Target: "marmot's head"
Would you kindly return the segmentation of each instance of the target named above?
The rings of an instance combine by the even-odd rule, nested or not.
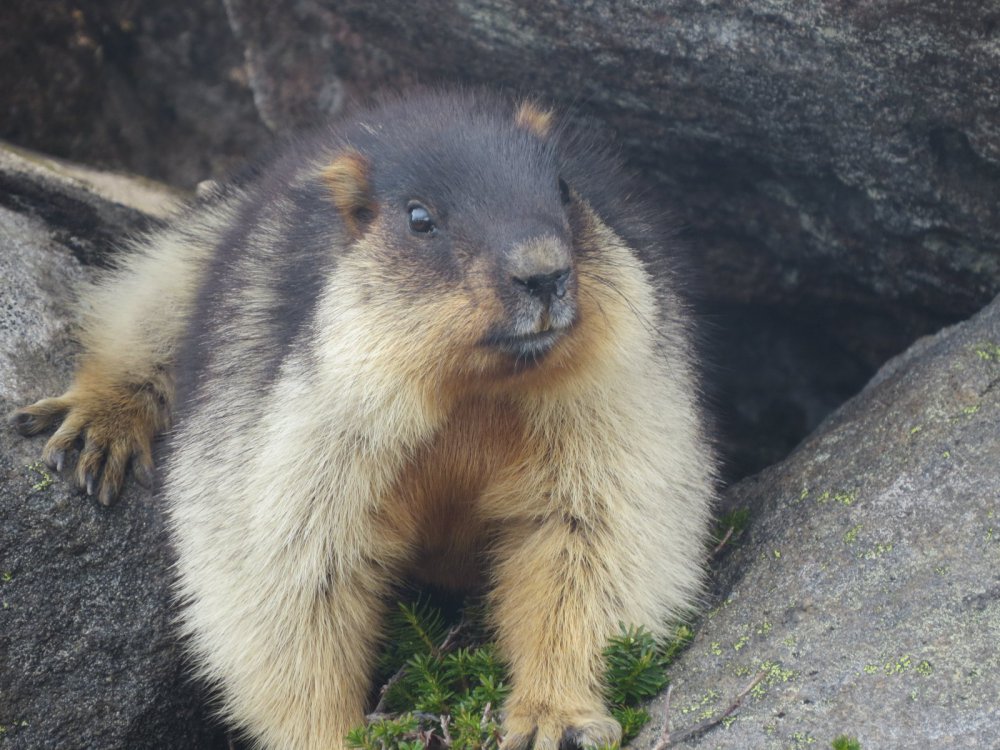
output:
[[[321,179],[350,239],[337,273],[351,273],[363,300],[380,322],[369,333],[372,345],[383,346],[400,336],[399,356],[431,367],[442,381],[461,379],[484,381],[538,377],[536,373],[571,368],[596,331],[587,332],[588,316],[608,317],[602,299],[628,291],[612,289],[611,276],[594,266],[602,241],[594,232],[593,215],[564,172],[559,133],[550,113],[531,103],[510,104],[480,93],[429,93],[384,104],[359,116],[352,126],[338,134],[338,142],[321,167]]]

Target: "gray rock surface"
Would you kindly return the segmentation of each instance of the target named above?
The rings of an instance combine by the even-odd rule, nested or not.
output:
[[[215,747],[216,733],[205,718],[202,698],[188,682],[172,627],[169,603],[170,559],[154,497],[130,483],[122,501],[110,510],[81,495],[39,462],[43,439],[22,440],[4,425],[0,432],[0,747],[13,749],[66,748],[118,749]],[[0,416],[40,397],[61,393],[69,382],[75,348],[71,338],[72,290],[91,272],[78,258],[105,252],[107,238],[136,228],[137,211],[105,201],[77,180],[46,168],[47,162],[0,153],[0,182],[22,188],[0,203]]]
[[[671,671],[670,723],[675,736],[700,720],[717,717],[762,669],[767,675],[730,720],[679,748],[824,748],[840,734],[856,737],[864,748],[995,748],[1000,716],[1000,448],[1000,296],[973,319],[922,340],[883,367],[864,391],[837,411],[785,461],[727,490],[726,507],[749,509],[750,525],[718,562],[717,595],[692,644]],[[664,698],[651,707],[655,720],[632,747],[651,748],[664,724]]]
[[[191,0],[181,3],[164,3],[157,0],[47,0],[43,2],[7,1],[0,6],[0,89],[4,115],[0,120],[0,137],[62,157],[108,168],[127,170],[191,188],[199,181],[242,164],[248,152],[263,147],[272,137],[256,113],[243,62],[243,50],[232,35],[221,0]]]

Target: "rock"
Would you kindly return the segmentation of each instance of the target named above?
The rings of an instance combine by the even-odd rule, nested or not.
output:
[[[5,115],[0,121],[0,137],[49,153],[106,168],[123,169],[187,187],[240,166],[251,153],[267,145],[273,137],[257,114],[244,67],[244,49],[234,38],[221,0],[163,3],[156,0],[48,0],[43,3],[6,3],[0,17],[0,86]]]
[[[391,52],[371,44],[332,7],[313,2],[299,2],[292,4],[259,3],[250,5],[232,0],[224,0],[231,26],[237,40],[243,45],[247,77],[259,115],[274,133],[284,133],[316,126],[340,114],[350,100],[363,100],[375,91],[399,87],[414,80],[417,76],[396,63]]]
[[[103,749],[224,747],[205,714],[203,697],[188,683],[169,605],[170,558],[155,498],[131,482],[118,506],[103,509],[38,462],[44,439],[24,440],[4,425],[0,433],[0,745],[13,750],[43,748],[99,748]],[[120,236],[145,221],[136,210],[103,200],[85,185],[39,161],[0,150],[0,323],[0,416],[40,397],[61,393],[69,383],[75,347],[71,339],[73,289],[91,273],[80,261],[104,257],[111,236]]]
[[[106,265],[112,253],[126,231],[140,231],[169,216],[186,197],[183,193],[142,179],[94,170],[57,160],[0,141],[0,207],[41,220],[48,228],[54,240],[68,248],[82,264]]]
[[[761,670],[766,676],[731,719],[678,748],[754,748],[825,747],[840,734],[856,737],[864,748],[993,747],[1000,722],[1000,420],[1000,296],[971,320],[923,339],[883,367],[862,393],[838,410],[785,461],[727,490],[724,507],[748,509],[750,524],[719,563],[715,605],[699,625],[695,640],[671,671],[670,721],[675,736],[701,719],[717,717]],[[640,750],[652,747],[663,725],[664,698],[650,707],[655,720],[632,745]]]

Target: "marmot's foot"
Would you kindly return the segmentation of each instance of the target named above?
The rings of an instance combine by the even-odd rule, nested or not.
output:
[[[151,486],[153,474],[152,443],[155,434],[164,427],[165,402],[148,388],[108,384],[101,388],[75,387],[61,397],[44,399],[14,412],[9,421],[21,435],[30,436],[60,425],[44,447],[42,458],[50,468],[60,472],[67,463],[67,454],[75,447],[80,447],[74,474],[76,484],[105,505],[110,505],[120,492],[128,465],[131,459],[135,478],[146,487]]]
[[[504,723],[505,736],[502,745],[502,750],[558,750],[562,747],[597,748],[613,745],[621,740],[621,728],[618,722],[605,712],[549,713],[532,715],[516,711],[507,713]]]

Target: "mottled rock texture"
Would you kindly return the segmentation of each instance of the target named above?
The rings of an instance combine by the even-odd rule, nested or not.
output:
[[[155,498],[132,483],[116,508],[102,508],[38,462],[44,439],[20,439],[5,423],[0,431],[0,746],[14,750],[46,748],[173,748],[224,747],[206,718],[203,699],[187,681],[169,604],[170,558]],[[145,220],[133,209],[103,200],[97,193],[40,159],[24,159],[8,151],[0,153],[0,182],[5,186],[0,204],[0,416],[38,398],[61,393],[69,382],[75,348],[71,338],[73,290],[93,271],[81,262],[106,256],[112,237],[134,230]]]
[[[856,737],[864,748],[982,748],[995,746],[1000,716],[1000,432],[1000,300],[970,320],[919,342],[883,367],[863,392],[836,412],[785,461],[727,490],[725,506],[749,510],[749,524],[719,561],[714,606],[700,624],[693,644],[671,671],[673,687],[669,714],[673,733],[721,712],[761,669],[767,676],[729,722],[679,747],[768,749],[826,746],[840,734]],[[633,745],[642,750],[650,749],[663,725],[663,698],[650,708],[656,720]]]
[[[232,35],[221,0],[169,3],[152,0],[13,0],[0,6],[0,95],[4,116],[0,118],[0,137],[58,156],[110,168],[123,169],[189,187],[212,175],[240,166],[251,152],[267,144],[272,137],[256,113],[244,66],[243,51]]]

